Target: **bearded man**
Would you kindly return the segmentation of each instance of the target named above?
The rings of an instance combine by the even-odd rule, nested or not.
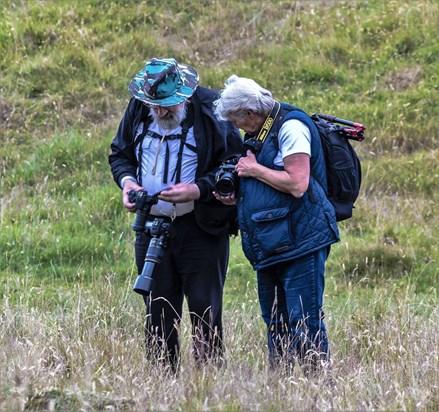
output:
[[[194,356],[199,363],[208,360],[222,361],[223,357],[222,297],[229,257],[229,235],[237,233],[236,207],[223,205],[212,195],[217,171],[222,162],[241,155],[242,141],[239,131],[230,122],[217,120],[213,112],[212,103],[219,97],[216,91],[198,85],[198,73],[191,67],[179,63],[173,58],[153,58],[134,76],[129,85],[129,91],[132,96],[112,143],[109,161],[114,180],[122,190],[123,206],[131,212],[136,212],[136,204],[128,194],[132,191],[145,191],[151,194],[159,193],[158,202],[151,207],[147,219],[149,223],[158,217],[168,219],[173,229],[161,262],[156,266],[151,292],[143,295],[146,308],[145,336],[149,354],[177,371],[179,359],[179,329],[185,296],[191,320]],[[147,228],[136,232],[135,253],[138,275],[142,273],[146,255],[152,236]]]

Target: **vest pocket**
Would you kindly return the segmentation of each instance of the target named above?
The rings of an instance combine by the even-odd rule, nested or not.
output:
[[[289,208],[286,207],[279,208],[253,213],[251,218],[254,225],[254,237],[259,247],[265,255],[274,255],[289,250],[293,243],[290,231],[289,218]]]

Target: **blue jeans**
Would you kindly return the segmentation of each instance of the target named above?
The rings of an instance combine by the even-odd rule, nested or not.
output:
[[[315,369],[322,360],[329,360],[329,346],[324,319],[323,304],[325,264],[330,248],[321,249],[314,253],[292,261],[280,263],[257,272],[259,300],[263,319],[267,326],[267,334],[270,365],[274,366],[284,358],[293,363],[296,358],[304,369]]]

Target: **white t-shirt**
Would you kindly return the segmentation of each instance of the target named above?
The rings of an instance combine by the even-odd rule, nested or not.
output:
[[[292,119],[284,122],[281,127],[278,135],[279,151],[274,160],[274,164],[277,166],[284,166],[283,159],[289,155],[297,153],[305,153],[311,156],[311,136],[309,128],[302,122],[296,119]]]
[[[181,139],[166,140],[162,140],[156,137],[152,137],[146,134],[142,142],[142,170],[141,172],[143,188],[151,195],[175,184],[175,178],[174,173],[176,168]],[[180,181],[182,183],[193,183],[195,180],[195,175],[197,164],[197,154],[185,145],[183,150]],[[151,214],[157,216],[170,216],[173,214],[174,204],[159,200],[158,203],[151,208]],[[181,134],[182,130],[181,126],[169,131],[162,129],[154,119],[149,126],[149,131],[155,132],[161,136],[168,135]],[[180,216],[190,212],[194,209],[194,201],[183,203],[175,203],[176,216]],[[166,152],[166,145],[168,145],[169,151],[169,161],[167,179],[167,183],[163,183],[164,175]],[[195,148],[196,144],[193,132],[193,128],[190,128],[186,137],[186,142]],[[141,123],[136,132],[136,138],[143,130],[143,123]],[[138,155],[139,146],[136,149],[136,157]]]

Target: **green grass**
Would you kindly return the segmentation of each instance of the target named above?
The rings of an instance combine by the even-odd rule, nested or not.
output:
[[[439,111],[439,4],[434,0],[401,1],[231,1],[189,0],[165,2],[154,0],[142,2],[109,0],[21,1],[5,0],[0,7],[0,291],[1,300],[0,321],[0,410],[158,409],[163,410],[434,410],[438,408],[438,295],[439,254],[437,206]],[[135,276],[132,222],[134,216],[122,208],[120,191],[113,181],[108,164],[109,145],[129,98],[127,83],[149,57],[172,57],[198,68],[202,84],[219,90],[232,73],[253,78],[272,92],[276,98],[299,106],[309,112],[323,112],[366,124],[366,141],[354,144],[363,163],[363,185],[353,219],[340,223],[341,242],[333,246],[327,266],[325,307],[333,354],[335,387],[329,388],[305,379],[299,370],[273,375],[267,368],[264,326],[260,317],[255,275],[241,250],[239,237],[233,238],[224,302],[228,363],[225,369],[195,368],[191,359],[187,318],[182,324],[182,375],[174,378],[156,365],[146,364],[142,343],[143,302],[131,289]]]

